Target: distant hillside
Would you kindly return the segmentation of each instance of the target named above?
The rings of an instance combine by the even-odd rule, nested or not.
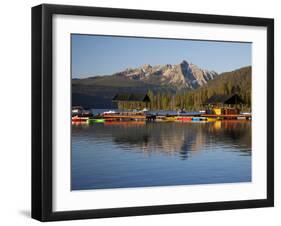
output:
[[[80,105],[86,108],[113,108],[115,107],[112,102],[112,98],[118,93],[145,93],[149,90],[160,91],[166,90],[168,92],[174,92],[168,87],[163,87],[155,85],[150,84],[146,84],[140,81],[129,80],[124,78],[120,78],[114,75],[112,76],[107,76],[92,78],[82,79],[78,79],[72,80],[72,105]]]
[[[215,72],[201,69],[193,64],[184,61],[177,65],[161,65],[155,66],[147,65],[134,69],[127,69],[124,71],[116,73],[112,75],[91,77],[83,79],[72,79],[72,105],[81,105],[87,108],[113,108],[112,98],[118,93],[126,92],[145,93],[149,91],[155,93],[169,93],[172,95],[176,93],[183,93],[189,92],[198,95],[202,92],[214,93],[217,91],[222,89],[221,86],[223,86],[224,91],[231,92],[234,86],[239,86],[242,90],[247,89],[251,84],[250,66],[236,71],[224,73],[219,75]],[[247,78],[244,78],[245,73]]]
[[[211,81],[207,82],[209,83],[194,92],[201,93],[207,93],[208,98],[213,95],[216,94],[225,94],[238,93],[246,103],[246,104],[250,105],[251,103],[252,78],[252,70],[251,66],[247,66],[249,67],[244,67],[230,72],[226,72],[221,74]]]

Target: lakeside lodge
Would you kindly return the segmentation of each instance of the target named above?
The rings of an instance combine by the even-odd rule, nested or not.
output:
[[[244,102],[238,94],[231,94],[229,95],[213,95],[212,97],[205,101],[204,105],[206,109],[206,114],[225,115],[231,115],[240,114],[240,109],[238,106],[244,103]]]

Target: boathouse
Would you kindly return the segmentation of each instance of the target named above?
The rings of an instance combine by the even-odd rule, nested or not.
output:
[[[224,115],[230,115],[239,114],[240,112],[239,107],[240,109],[240,105],[244,103],[244,102],[241,97],[237,94],[232,94],[228,95],[215,95],[206,100],[204,104],[207,108],[206,112],[209,114]]]
[[[112,101],[117,104],[118,109],[140,109],[147,108],[149,103],[151,102],[149,97],[147,94],[137,93],[118,93],[120,94],[116,94],[113,98]]]

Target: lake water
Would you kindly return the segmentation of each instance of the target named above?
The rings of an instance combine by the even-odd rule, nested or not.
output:
[[[72,126],[72,157],[71,168],[72,190],[91,189],[121,188],[155,186],[184,185],[219,183],[251,182],[251,121],[239,121],[196,122],[181,123],[177,122],[152,122],[148,123],[142,122],[99,123],[91,125]]]

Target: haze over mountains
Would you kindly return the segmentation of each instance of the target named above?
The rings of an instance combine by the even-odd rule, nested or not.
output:
[[[72,105],[81,105],[88,108],[112,108],[113,106],[111,100],[118,93],[130,92],[139,93],[144,93],[150,90],[157,92],[178,92],[195,90],[201,87],[207,86],[209,82],[215,79],[218,80],[220,75],[214,71],[208,71],[184,60],[181,63],[173,65],[169,64],[152,66],[147,64],[137,68],[129,68],[123,71],[115,73],[111,75],[89,77],[84,79],[72,79]]]

